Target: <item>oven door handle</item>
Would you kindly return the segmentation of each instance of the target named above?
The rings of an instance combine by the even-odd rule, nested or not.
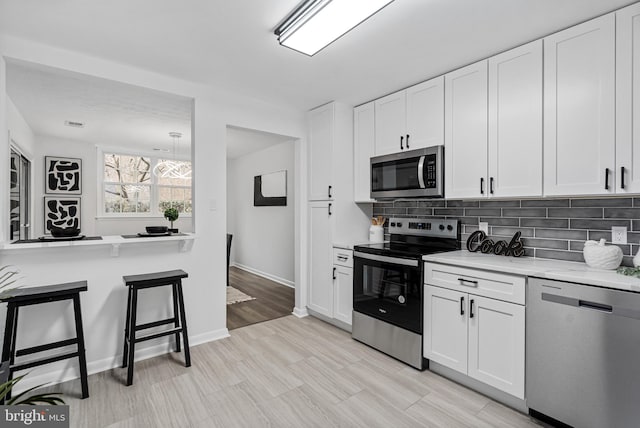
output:
[[[355,251],[354,253],[354,257],[370,260],[389,263],[399,265],[418,267],[419,265],[419,260],[410,259],[398,258],[386,256],[371,254]]]
[[[418,178],[419,184],[422,189],[426,188],[424,180],[424,164],[426,156],[420,156],[420,158],[418,164]]]

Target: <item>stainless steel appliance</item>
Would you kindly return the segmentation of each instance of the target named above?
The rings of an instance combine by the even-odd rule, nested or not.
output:
[[[577,284],[533,278],[529,281],[527,295],[526,320],[526,386],[527,404],[532,415],[543,420],[548,417],[575,427],[640,427],[640,294]]]
[[[352,324],[352,337],[419,369],[425,368],[422,349],[424,285],[422,255],[459,249],[459,224],[457,220],[431,220],[400,218],[391,218],[389,222],[390,241],[378,244],[359,245],[354,247],[353,315]]]
[[[405,198],[409,197],[436,198],[444,196],[444,164],[443,160],[444,146],[434,146],[426,148],[380,156],[371,158],[371,198],[376,199]]]

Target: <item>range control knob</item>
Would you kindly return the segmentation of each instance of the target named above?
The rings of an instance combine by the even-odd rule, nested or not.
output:
[[[453,229],[452,225],[448,225],[447,228],[448,231],[452,231]]]
[[[442,232],[445,228],[446,227],[442,224],[441,225],[440,223],[439,228]]]
[[[402,227],[402,223],[400,222],[398,222],[396,223],[397,227]]]

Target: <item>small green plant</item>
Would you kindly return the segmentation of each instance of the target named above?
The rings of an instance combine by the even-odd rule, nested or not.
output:
[[[4,405],[35,405],[39,404],[46,405],[54,405],[65,404],[64,400],[60,397],[61,393],[44,393],[42,394],[26,395],[35,390],[45,385],[43,384],[28,389],[13,397],[5,401]],[[8,381],[4,383],[0,384],[0,401],[5,399],[7,395],[11,392],[14,386],[26,376],[26,374]]]
[[[164,218],[171,222],[171,229],[173,229],[173,222],[177,220],[179,217],[179,210],[173,207],[171,207],[164,210]]]

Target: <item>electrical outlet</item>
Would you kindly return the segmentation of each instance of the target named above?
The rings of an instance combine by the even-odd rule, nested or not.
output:
[[[488,222],[479,222],[479,230],[483,232],[488,235]]]
[[[625,227],[612,227],[612,243],[617,244],[627,244],[627,228]]]

